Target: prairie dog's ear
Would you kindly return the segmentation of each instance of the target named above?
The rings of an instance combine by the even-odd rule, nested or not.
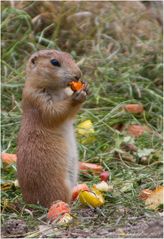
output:
[[[37,56],[35,56],[31,58],[31,62],[33,66],[34,65],[36,64]]]

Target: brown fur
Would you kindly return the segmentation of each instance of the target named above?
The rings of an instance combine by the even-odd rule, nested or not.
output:
[[[38,203],[48,208],[54,200],[61,200],[70,203],[72,187],[76,184],[78,171],[78,161],[72,123],[75,116],[79,110],[82,102],[86,100],[86,93],[87,89],[74,93],[70,97],[66,94],[65,89],[70,81],[74,80],[75,77],[80,78],[81,72],[69,54],[52,50],[43,50],[32,55],[27,65],[25,86],[23,92],[23,100],[22,102],[23,114],[20,131],[18,136],[17,155],[18,159],[17,164],[18,179],[22,192],[24,198],[27,203]],[[49,61],[54,58],[58,60],[61,65],[60,67],[54,66]]]

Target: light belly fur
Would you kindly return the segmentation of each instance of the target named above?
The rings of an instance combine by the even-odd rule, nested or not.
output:
[[[76,141],[73,124],[73,121],[69,122],[68,121],[64,127],[65,134],[64,134],[67,146],[68,146],[67,148],[68,156],[67,154],[68,163],[68,167],[67,171],[68,173],[66,181],[69,185],[69,187],[73,188],[77,183],[79,167],[78,157]]]

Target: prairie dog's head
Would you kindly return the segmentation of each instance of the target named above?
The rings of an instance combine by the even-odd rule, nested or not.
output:
[[[59,88],[63,88],[67,87],[70,81],[77,81],[79,80],[81,76],[81,72],[79,68],[76,64],[71,55],[67,53],[54,50],[42,50],[33,54],[30,58],[27,64],[26,72],[27,80],[28,81],[33,84],[37,87],[41,88],[44,87],[54,88],[58,89]]]

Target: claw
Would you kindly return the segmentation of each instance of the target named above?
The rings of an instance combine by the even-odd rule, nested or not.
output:
[[[91,93],[89,89],[89,85],[88,82],[84,81],[85,87],[83,90],[85,91],[87,95],[91,95]]]
[[[80,91],[76,91],[73,95],[73,99],[78,102],[82,103],[83,102],[86,100],[87,93],[83,90],[78,90]]]

